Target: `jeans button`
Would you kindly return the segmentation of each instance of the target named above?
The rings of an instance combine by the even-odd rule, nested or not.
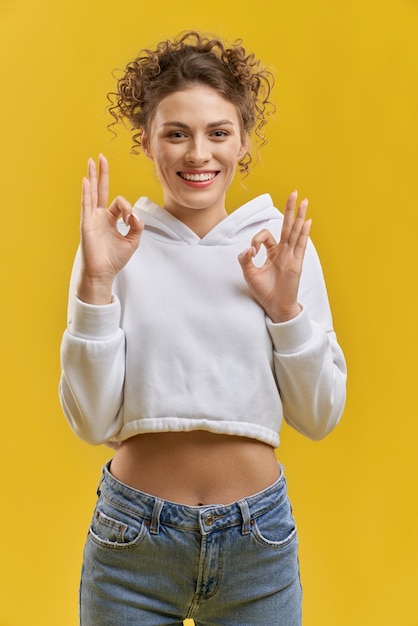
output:
[[[207,526],[210,526],[214,524],[215,518],[213,514],[211,513],[209,513],[205,516],[204,521]]]

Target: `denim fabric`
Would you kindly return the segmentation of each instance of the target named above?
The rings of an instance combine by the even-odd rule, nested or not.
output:
[[[302,594],[299,575],[297,530],[287,495],[286,481],[283,472],[276,483],[259,493],[230,505],[186,506],[161,500],[125,485],[112,477],[107,465],[103,470],[98,499],[85,546],[80,591],[80,625],[85,626],[115,626],[134,625],[157,626],[180,626],[185,618],[193,618],[197,626],[300,626]]]

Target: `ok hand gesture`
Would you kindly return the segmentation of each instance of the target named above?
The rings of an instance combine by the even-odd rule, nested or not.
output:
[[[111,301],[113,281],[116,275],[126,264],[139,245],[141,235],[144,225],[132,211],[131,205],[125,198],[118,196],[107,209],[109,182],[109,169],[107,159],[101,154],[99,160],[99,174],[92,158],[88,160],[88,176],[83,179],[82,190],[81,237],[82,266],[77,291],[78,297],[85,302],[92,304],[106,304]],[[121,217],[130,230],[125,236],[120,233],[117,226],[118,221]]]
[[[263,308],[268,316],[276,323],[288,321],[297,315],[301,310],[297,297],[304,256],[308,240],[312,220],[306,220],[307,200],[301,202],[296,213],[297,191],[291,193],[288,199],[281,233],[280,241],[276,242],[270,231],[264,230],[253,237],[250,248],[244,251],[239,257],[239,261],[242,268],[244,277],[253,296]],[[262,267],[256,267],[253,262],[253,258],[259,250],[262,244],[266,248],[267,258]]]

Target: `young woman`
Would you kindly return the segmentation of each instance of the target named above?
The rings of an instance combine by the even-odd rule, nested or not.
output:
[[[282,418],[307,437],[320,440],[338,423],[345,403],[345,361],[334,332],[321,266],[309,236],[310,220],[306,220],[307,200],[297,203],[297,192],[290,193],[284,216],[273,205],[269,194],[259,196],[228,215],[225,196],[237,168],[248,169],[250,132],[261,136],[271,87],[270,76],[239,42],[228,48],[219,40],[189,32],[174,40],[160,43],[154,51],[144,50],[125,68],[111,109],[116,121],[127,119],[134,127],[134,141],[152,161],[163,191],[163,207],[143,197],[133,207],[120,195],[108,207],[109,166],[104,156],[88,162],[88,176],[83,180],[81,241],[72,276],[68,327],[63,338],[60,392],[63,409],[75,433],[90,444],[106,443],[117,450],[103,470],[99,495],[85,547],[80,596],[80,617],[82,626],[126,625],[175,626],[190,616],[198,626],[300,625],[301,601],[296,528],[287,494],[285,477],[275,455]]]

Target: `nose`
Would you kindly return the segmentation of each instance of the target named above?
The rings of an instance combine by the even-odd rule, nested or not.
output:
[[[210,161],[212,155],[209,144],[203,139],[194,139],[189,146],[185,156],[186,161],[190,164],[195,166],[204,164]]]

